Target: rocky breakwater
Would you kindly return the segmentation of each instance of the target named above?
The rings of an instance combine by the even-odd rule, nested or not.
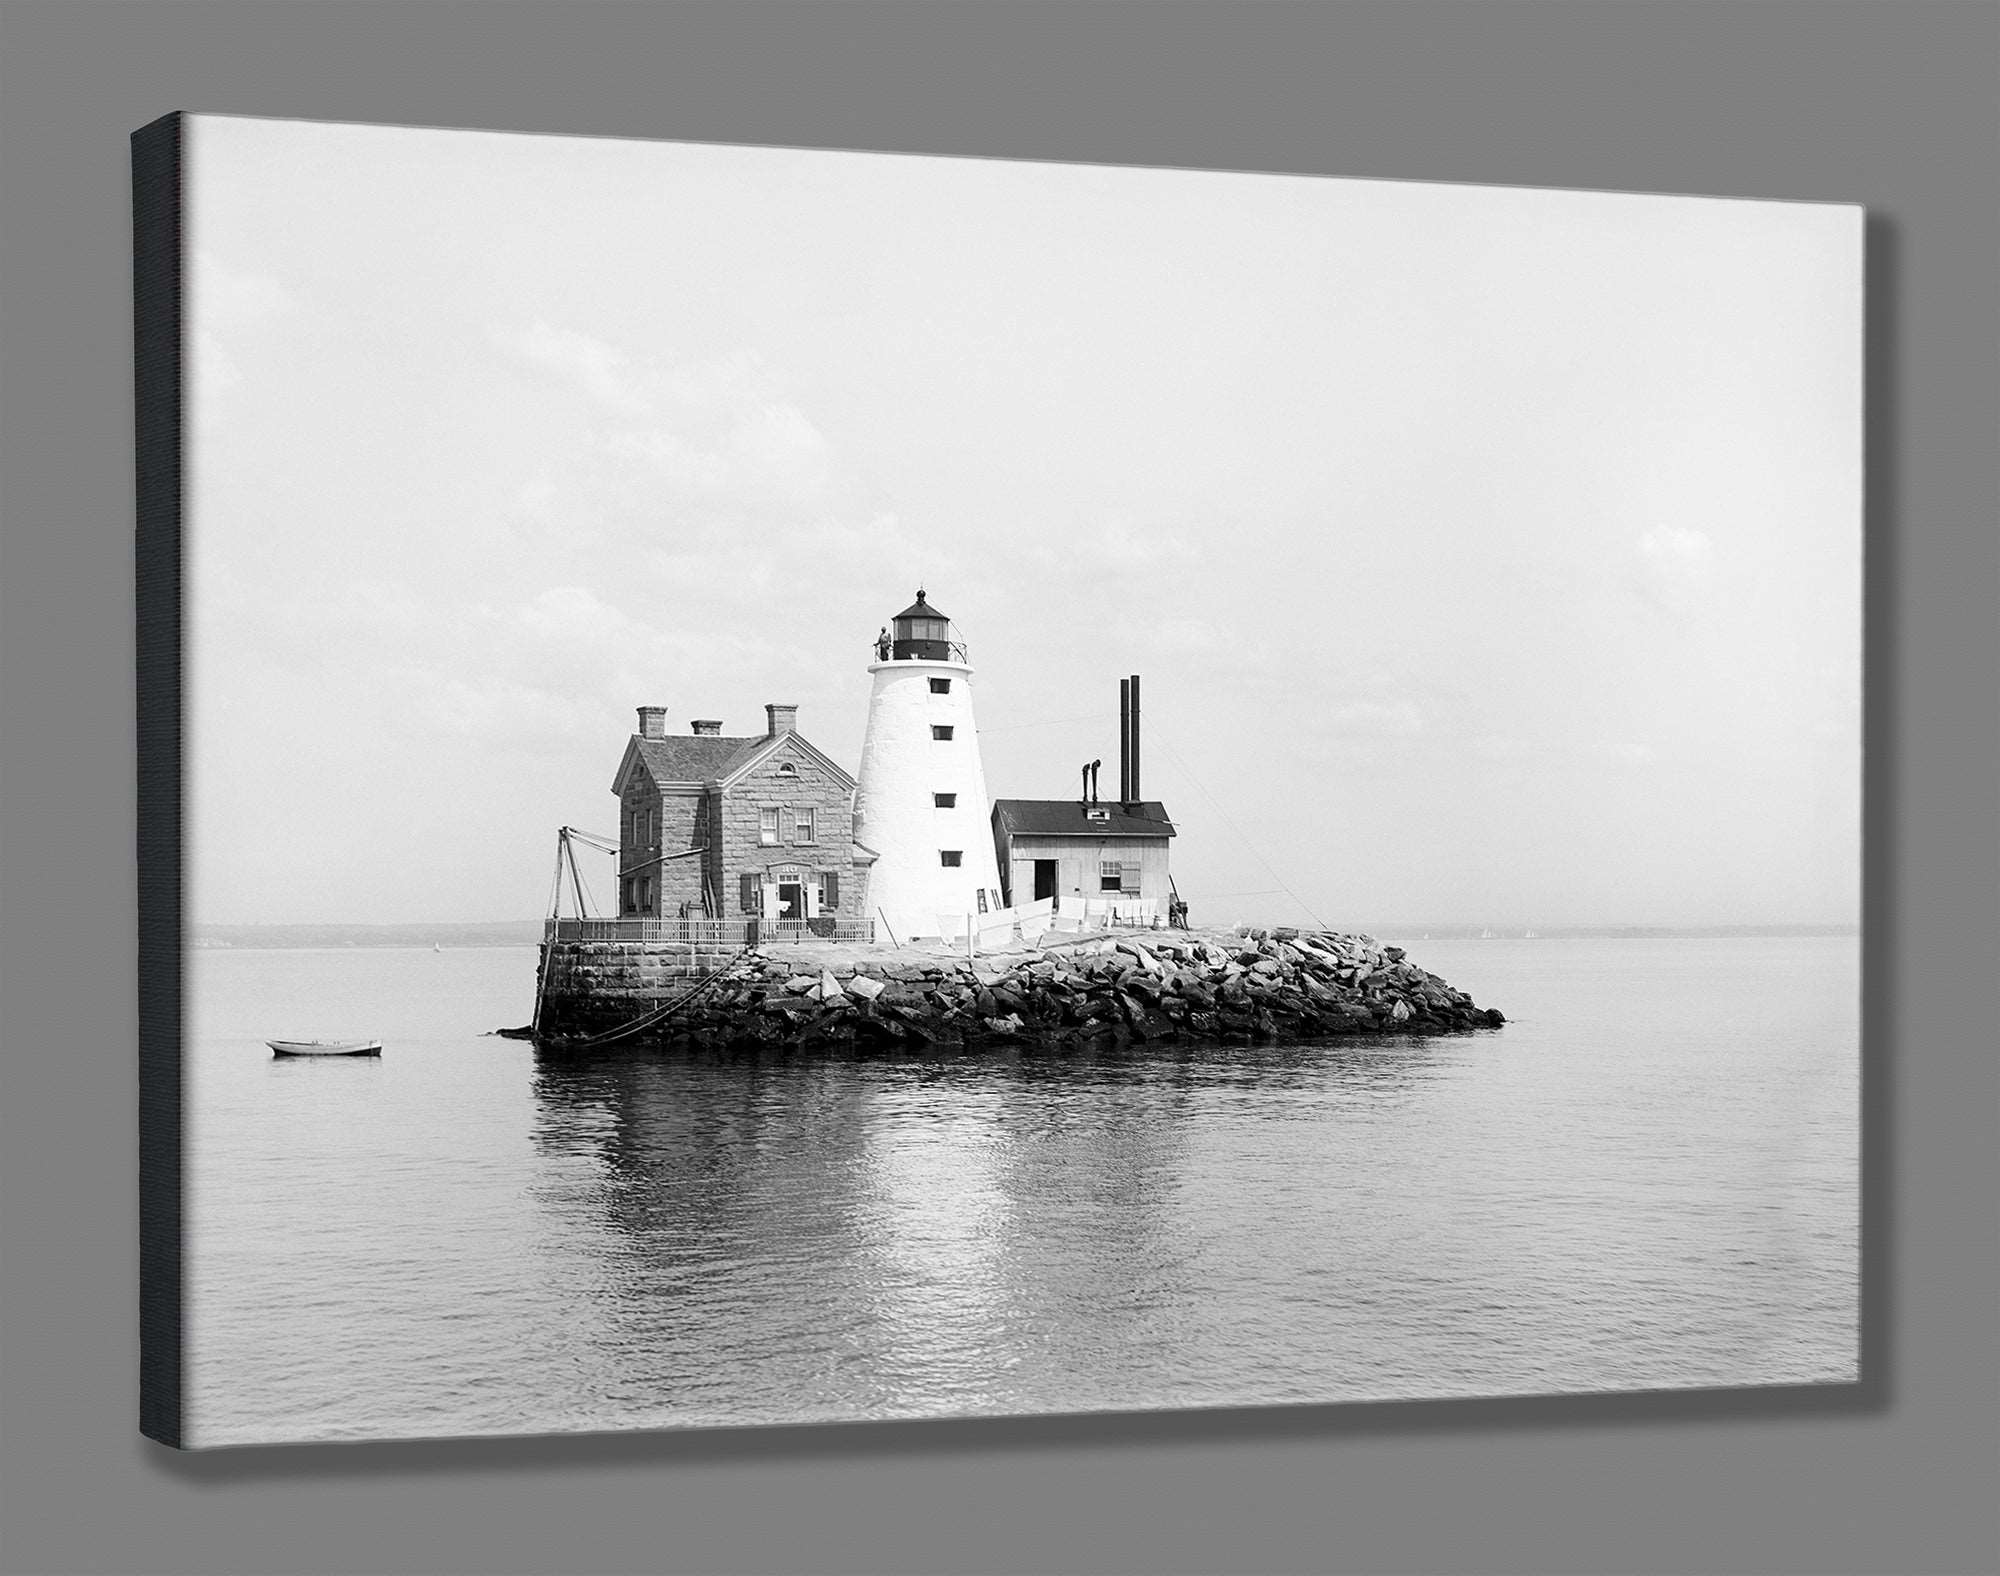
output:
[[[786,951],[743,959],[726,977],[649,1034],[642,1044],[783,1049],[850,1045],[910,1048],[1192,1040],[1281,1041],[1351,1034],[1439,1034],[1500,1026],[1504,1017],[1409,960],[1403,950],[1360,935],[1284,930],[1152,931],[1084,937],[979,958],[856,949],[812,961]]]

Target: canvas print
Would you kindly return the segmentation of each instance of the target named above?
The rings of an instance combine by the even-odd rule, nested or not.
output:
[[[135,138],[139,422],[147,1433],[191,1446],[1853,1383],[1858,1378],[1862,221],[1845,205],[591,139],[177,116]]]

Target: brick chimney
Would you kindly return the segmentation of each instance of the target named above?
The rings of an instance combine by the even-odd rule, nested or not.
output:
[[[768,720],[767,737],[773,738],[796,732],[796,715],[799,708],[795,705],[767,704],[765,708]]]
[[[667,708],[660,706],[642,706],[637,708],[639,724],[639,736],[646,739],[661,739],[665,737]]]
[[[696,719],[691,724],[693,736],[712,737],[720,736],[722,728],[721,720],[703,719]]]

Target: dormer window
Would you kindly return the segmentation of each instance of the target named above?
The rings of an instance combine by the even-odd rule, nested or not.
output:
[[[1108,824],[1109,812],[1107,808],[1101,807],[1090,807],[1086,809],[1087,820],[1094,823]]]

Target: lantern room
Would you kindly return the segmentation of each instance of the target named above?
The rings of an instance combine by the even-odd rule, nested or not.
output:
[[[928,603],[924,589],[919,587],[915,604],[895,616],[891,624],[890,655],[893,660],[964,661],[964,649],[950,641],[950,622],[948,617]]]

